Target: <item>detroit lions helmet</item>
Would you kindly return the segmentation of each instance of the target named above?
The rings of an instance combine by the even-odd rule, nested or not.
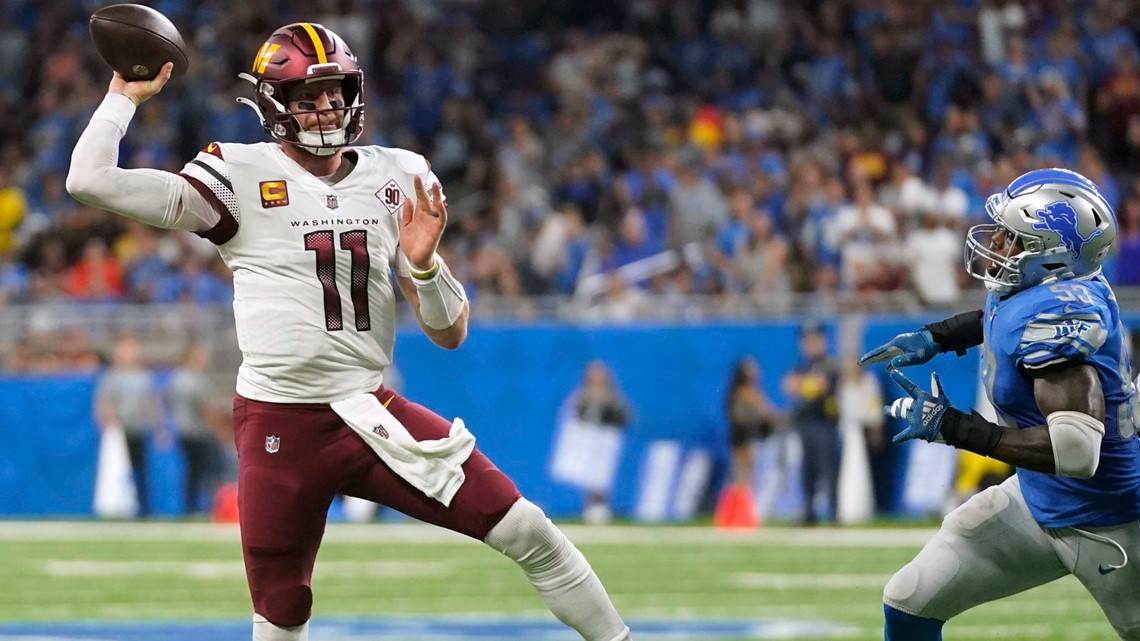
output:
[[[1074,171],[1052,168],[1031,171],[1014,180],[1002,193],[991,195],[986,201],[986,212],[995,222],[971,227],[967,235],[965,262],[968,273],[984,282],[990,291],[1003,295],[1049,281],[1089,276],[1098,272],[1117,235],[1117,223],[1114,212],[1103,194],[1092,181]]]

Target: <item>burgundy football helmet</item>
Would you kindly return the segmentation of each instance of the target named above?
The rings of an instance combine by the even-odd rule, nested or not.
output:
[[[299,146],[317,155],[330,155],[338,149],[357,140],[364,129],[363,74],[352,52],[338,35],[317,23],[293,23],[277,29],[259,49],[249,72],[239,74],[239,78],[251,82],[255,88],[254,100],[242,97],[238,101],[255,109],[266,132],[277,141]],[[332,110],[343,112],[340,129],[308,131],[302,129],[297,116],[309,113],[320,113],[322,109],[290,110],[288,92],[292,84],[341,79],[344,104],[334,104]]]

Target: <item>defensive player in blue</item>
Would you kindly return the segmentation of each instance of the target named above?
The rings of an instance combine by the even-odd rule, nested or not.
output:
[[[1082,175],[1062,169],[1042,169],[1025,174],[988,199],[985,209],[994,222],[969,229],[965,266],[991,290],[984,309],[962,314],[899,336],[861,357],[860,364],[890,361],[890,375],[908,394],[883,410],[906,423],[894,442],[916,439],[943,443],[998,459],[1018,468],[1015,476],[976,495],[946,517],[940,529],[913,560],[894,575],[884,588],[885,638],[890,641],[937,641],[947,620],[968,609],[1072,574],[1088,589],[1121,639],[1140,639],[1140,447],[1134,419],[1136,394],[1117,302],[1100,269],[1117,235],[1116,217],[1100,190]],[[989,399],[997,410],[998,424],[951,407],[935,374],[928,393],[896,368],[927,362],[940,352],[954,351],[961,355],[976,344],[982,347],[981,373]]]

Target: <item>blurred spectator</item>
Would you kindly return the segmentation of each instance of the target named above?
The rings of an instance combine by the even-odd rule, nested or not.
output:
[[[577,285],[582,269],[591,250],[590,241],[580,212],[576,206],[567,204],[557,213],[546,218],[538,231],[531,249],[531,266],[535,273],[548,284],[543,288],[559,293],[571,294]]]
[[[1128,286],[1140,286],[1140,196],[1134,195],[1125,201],[1122,211],[1118,215],[1121,225],[1120,234],[1118,239],[1119,251],[1114,261],[1115,269],[1115,282]]]
[[[121,267],[116,259],[109,254],[106,242],[101,237],[92,237],[85,243],[80,261],[69,269],[66,280],[66,292],[74,298],[85,301],[112,301],[120,299],[125,291]]]
[[[729,431],[729,443],[732,454],[732,483],[742,486],[750,486],[753,470],[753,448],[768,439],[779,424],[779,415],[761,386],[761,371],[758,363],[752,356],[739,359],[733,369],[725,404]]]
[[[0,253],[10,252],[15,248],[16,231],[26,217],[28,208],[27,200],[23,190],[12,179],[11,172],[0,166]]]
[[[612,512],[610,502],[614,479],[620,464],[624,430],[630,422],[631,414],[627,401],[623,398],[611,371],[603,361],[595,360],[587,364],[580,384],[567,398],[560,412],[558,434],[555,441],[551,473],[554,480],[568,484],[584,491],[586,495],[583,518],[588,524],[604,524],[610,521]]]
[[[860,367],[853,356],[844,359],[838,395],[840,432],[842,445],[838,477],[837,522],[844,524],[858,524],[868,522],[875,513],[875,494],[872,479],[871,458],[885,447],[882,410],[883,404],[879,383],[874,374]]]
[[[605,275],[605,287],[601,299],[584,311],[583,316],[584,320],[616,323],[628,323],[648,315],[653,309],[652,302],[645,291],[635,285],[629,284],[621,274],[615,271]]]
[[[9,303],[17,303],[24,302],[28,294],[30,286],[30,277],[29,272],[25,266],[16,260],[15,251],[10,250],[0,250],[0,309]]]
[[[209,386],[207,374],[211,363],[210,346],[198,342],[190,347],[181,364],[175,371],[165,392],[166,405],[185,460],[184,497],[185,513],[193,515],[209,511],[214,492],[220,483],[221,467],[222,462],[218,439],[213,426],[218,422],[218,417],[212,415],[208,401]]]
[[[125,435],[138,499],[139,515],[145,517],[149,515],[151,507],[148,498],[148,486],[147,449],[149,437],[159,434],[159,401],[153,376],[143,365],[141,345],[131,337],[119,338],[115,344],[110,366],[99,378],[94,397],[95,419],[101,430],[121,429]]]
[[[1055,72],[1050,71],[1042,74],[1035,86],[1030,86],[1028,92],[1031,108],[1030,127],[1033,133],[1037,153],[1049,159],[1058,165],[1073,165],[1077,158],[1077,147],[1086,130],[1087,122],[1083,109],[1069,94],[1062,77]]]
[[[1115,67],[1097,89],[1095,107],[1097,116],[1095,122],[1102,145],[1105,149],[1107,158],[1111,162],[1125,161],[1128,150],[1126,139],[1130,122],[1140,114],[1140,56],[1125,46],[1117,51]]]
[[[684,150],[679,159],[679,169],[676,180],[669,192],[669,246],[676,249],[690,243],[701,243],[710,238],[728,219],[728,210],[723,195],[713,182],[703,175],[701,157],[697,150],[691,148]]]
[[[870,183],[864,180],[854,185],[852,203],[836,210],[831,245],[839,250],[841,257],[841,272],[843,284],[853,290],[877,289],[884,286],[887,279],[885,272],[886,246],[894,239],[897,232],[897,224],[894,214],[888,209],[875,203],[873,199],[873,189]]]
[[[965,238],[963,233],[947,220],[952,218],[933,211],[922,215],[919,224],[908,233],[902,245],[909,271],[911,286],[925,305],[937,307],[949,306],[958,301],[960,295],[959,280]]]
[[[836,509],[840,448],[838,428],[838,369],[830,358],[827,339],[823,327],[813,321],[807,321],[800,329],[800,361],[782,380],[782,389],[792,403],[791,424],[800,434],[803,450],[803,462],[802,477],[805,500],[803,524],[814,525],[823,520],[833,520],[836,516]]]

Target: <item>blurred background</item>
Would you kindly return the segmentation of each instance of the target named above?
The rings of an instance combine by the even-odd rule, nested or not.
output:
[[[1140,8],[1116,1],[639,0],[595,1],[368,0],[152,2],[178,25],[191,49],[189,73],[140,110],[122,146],[122,164],[177,170],[211,140],[253,142],[265,138],[253,113],[233,100],[244,91],[235,77],[273,28],[297,19],[321,22],[348,40],[366,72],[367,143],[409,148],[428,156],[449,197],[451,223],[440,250],[472,298],[472,338],[456,353],[436,349],[419,333],[405,304],[395,364],[386,382],[446,416],[463,416],[490,456],[551,514],[589,520],[689,521],[715,514],[728,521],[861,522],[877,516],[936,516],[978,487],[1008,474],[931,445],[887,446],[895,425],[883,423],[876,408],[897,395],[878,372],[860,373],[851,359],[896,332],[980,305],[985,291],[961,269],[964,229],[984,218],[983,199],[1026,170],[1047,166],[1073,167],[1098,183],[1116,208],[1122,233],[1105,269],[1131,325],[1140,324]],[[0,254],[0,423],[9,444],[0,455],[0,515],[174,516],[217,513],[235,473],[228,416],[238,355],[232,323],[230,276],[211,245],[187,233],[158,231],[76,203],[63,188],[71,150],[110,79],[88,40],[86,18],[104,2],[1,1],[0,29]],[[953,401],[979,405],[975,356],[937,360]],[[352,506],[342,518],[374,518]]]

